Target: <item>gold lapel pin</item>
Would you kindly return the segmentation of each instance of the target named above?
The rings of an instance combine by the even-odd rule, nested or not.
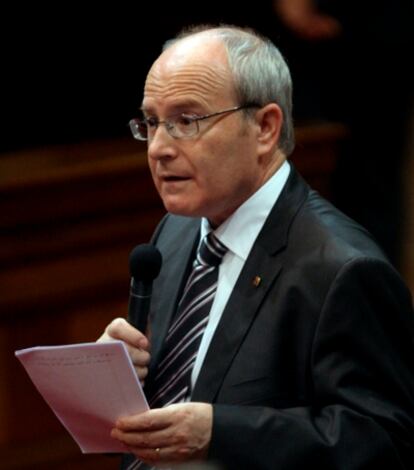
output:
[[[260,284],[262,280],[263,279],[259,276],[255,276],[252,281],[253,286],[257,288]]]

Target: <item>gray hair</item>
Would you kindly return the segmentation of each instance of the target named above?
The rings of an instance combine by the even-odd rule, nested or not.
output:
[[[163,48],[164,51],[180,40],[198,33],[207,32],[221,40],[226,48],[230,69],[234,78],[236,94],[241,105],[254,103],[263,106],[270,103],[276,103],[281,107],[283,118],[279,147],[288,156],[293,150],[295,145],[292,115],[292,83],[289,69],[281,53],[271,40],[250,29],[227,25],[217,26],[202,25],[204,26],[194,26],[184,30],[176,36],[176,38],[166,42]]]

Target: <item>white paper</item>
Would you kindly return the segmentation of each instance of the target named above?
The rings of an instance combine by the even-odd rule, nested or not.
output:
[[[20,350],[15,352],[16,357],[20,360],[36,387],[56,415],[75,440],[83,453],[118,452],[128,451],[124,445],[109,435],[118,417],[139,413],[148,409],[148,405],[124,343],[119,341],[101,343],[87,343],[62,346],[38,347]]]

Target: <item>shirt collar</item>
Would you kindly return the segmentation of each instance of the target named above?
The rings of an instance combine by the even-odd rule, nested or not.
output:
[[[290,172],[290,166],[286,160],[274,175],[248,199],[224,222],[215,230],[215,234],[220,241],[233,253],[245,261],[272,208],[276,202],[287,180]],[[206,218],[202,218],[201,223],[201,236],[200,240],[212,230],[211,226]]]

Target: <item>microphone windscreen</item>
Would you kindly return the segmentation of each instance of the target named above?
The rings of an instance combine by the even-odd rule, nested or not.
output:
[[[148,282],[152,282],[158,275],[160,271],[162,262],[162,257],[160,252],[153,244],[142,244],[136,246],[131,252],[129,259],[129,267],[131,276],[133,277],[135,281]]]

